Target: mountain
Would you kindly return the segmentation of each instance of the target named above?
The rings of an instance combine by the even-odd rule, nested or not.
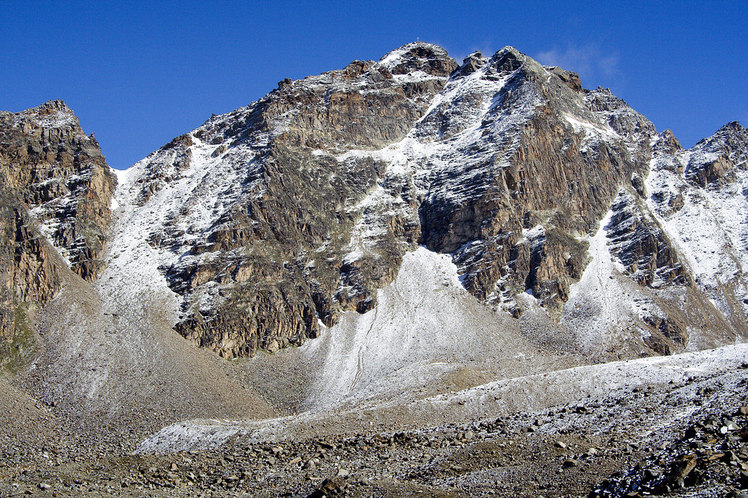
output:
[[[392,427],[422,419],[442,424],[468,415],[463,408],[451,408],[429,418],[421,405],[459,391],[471,407],[470,388],[496,392],[496,382],[534,378],[584,365],[703,350],[743,342],[748,336],[748,222],[748,131],[734,121],[688,150],[606,89],[585,90],[577,74],[541,64],[509,46],[486,58],[476,51],[459,64],[439,46],[418,42],[398,48],[376,61],[355,61],[344,68],[295,81],[283,80],[271,93],[245,107],[207,120],[202,126],[175,139],[125,171],[110,170],[94,137],[84,134],[74,113],[59,99],[19,113],[0,113],[0,264],[5,285],[0,287],[0,359],[8,375],[0,378],[0,400],[22,408],[26,395],[47,405],[74,439],[86,434],[135,442],[164,426],[190,418],[249,418],[296,417],[289,427],[340,415],[353,428],[367,409]],[[536,411],[545,409],[578,392],[558,386],[528,402]],[[196,440],[223,441],[220,429],[195,427]],[[166,444],[144,443],[144,448],[168,447],[185,434],[172,428]],[[508,407],[520,400],[520,387],[508,387]],[[488,416],[495,407],[471,410],[469,417]]]
[[[682,230],[657,200],[672,194],[654,182],[662,170],[681,172],[680,199],[715,189],[706,180],[716,175],[734,190],[742,183],[737,176],[746,146],[738,123],[723,131],[689,151],[681,152],[669,133],[658,134],[651,122],[605,90],[584,91],[576,74],[542,66],[509,46],[489,58],[473,53],[459,67],[440,47],[416,42],[389,53],[379,61],[355,61],[343,69],[293,82],[283,80],[277,89],[248,107],[211,119],[191,133],[179,137],[122,174],[115,198],[122,214],[110,242],[119,269],[138,260],[152,280],[164,279],[174,297],[172,321],[180,335],[229,359],[301,344],[337,322],[345,311],[365,312],[376,307],[376,291],[393,281],[404,255],[418,246],[452,257],[464,287],[484,304],[519,317],[530,309],[564,325],[569,340],[600,353],[625,347],[632,355],[683,351],[689,343],[705,346],[728,342],[745,334],[744,279],[739,259],[745,244],[740,241],[740,220],[730,221],[729,213],[718,214],[716,198],[701,217],[692,212],[689,220],[726,215],[725,243],[716,248],[726,261],[713,277],[729,287],[722,293],[715,282],[708,283],[688,243],[673,245]],[[575,288],[588,266],[611,263],[594,259],[589,246],[601,227],[608,242],[596,255],[623,266],[611,274],[632,290]],[[599,299],[610,292],[619,297],[614,319]],[[629,330],[624,340],[606,344],[625,322]],[[707,157],[719,165],[706,166]]]

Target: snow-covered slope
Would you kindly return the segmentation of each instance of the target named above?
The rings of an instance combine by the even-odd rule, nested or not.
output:
[[[647,180],[648,205],[688,267],[698,286],[731,323],[744,328],[748,314],[748,277],[744,270],[748,261],[748,132],[735,121],[723,127],[712,136],[703,140],[689,150],[668,150],[664,143],[668,137],[661,137],[652,162],[650,175]]]
[[[307,357],[317,371],[313,387],[305,406],[309,409],[320,409],[342,404],[359,404],[369,398],[394,398],[414,391],[431,392],[435,389],[449,389],[461,376],[479,378],[516,375],[564,364],[569,361],[541,351],[519,333],[516,322],[507,316],[498,316],[483,306],[463,288],[459,280],[456,267],[447,255],[439,255],[420,246],[416,251],[406,254],[396,280],[378,292],[378,307],[364,314],[346,313],[336,325],[322,332],[320,338],[310,341],[299,349],[298,354]]]

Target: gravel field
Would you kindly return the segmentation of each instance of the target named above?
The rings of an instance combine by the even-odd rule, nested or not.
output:
[[[748,486],[748,363],[738,361],[744,349],[738,346],[705,352],[702,373],[684,375],[681,380],[654,379],[611,389],[604,395],[578,398],[537,411],[508,410],[501,417],[462,418],[458,410],[452,422],[433,425],[408,418],[406,410],[396,417],[391,406],[378,416],[372,409],[355,421],[347,414],[320,413],[299,418],[307,429],[278,430],[281,421],[266,422],[274,429],[262,431],[263,422],[254,422],[254,429],[235,432],[217,446],[199,450],[143,453],[142,437],[121,427],[111,433],[94,426],[90,431],[67,432],[64,421],[55,418],[55,407],[41,406],[3,384],[3,400],[14,399],[3,411],[12,415],[27,413],[27,423],[18,427],[4,425],[0,438],[0,493],[4,496],[41,493],[53,496],[98,495],[141,496],[535,496],[642,496],[647,493],[674,496],[740,496]],[[699,353],[683,361],[696,370]],[[724,369],[706,368],[723,357]]]

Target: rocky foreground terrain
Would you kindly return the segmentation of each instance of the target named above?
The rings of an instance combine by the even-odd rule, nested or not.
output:
[[[269,439],[258,433],[236,433],[210,448],[166,452],[134,451],[134,438],[87,439],[61,433],[51,438],[48,432],[54,421],[48,409],[31,404],[24,409],[39,418],[28,417],[23,431],[35,434],[30,440],[18,440],[18,434],[3,433],[0,491],[6,496],[41,493],[60,496],[91,495],[143,496],[588,496],[744,496],[748,487],[748,365],[745,347],[735,354],[717,350],[710,354],[719,367],[709,372],[694,367],[703,364],[696,356],[684,362],[663,362],[664,369],[674,374],[645,378],[608,390],[600,397],[587,396],[540,411],[511,410],[500,416],[424,426],[423,421],[365,414],[357,422],[333,416],[304,425],[303,432],[290,438],[281,433]],[[624,362],[614,368],[619,377],[647,367]],[[595,382],[612,382],[604,373]]]
[[[739,496],[746,493],[748,348],[748,130],[732,121],[688,150],[606,89],[586,90],[576,73],[540,64],[510,46],[487,58],[476,51],[459,64],[440,47],[420,42],[402,46],[376,61],[355,61],[341,69],[295,81],[285,80],[261,100],[203,123],[122,172],[109,169],[94,134],[86,135],[73,111],[59,99],[19,113],[0,112],[0,494],[355,496],[458,495],[581,496]]]

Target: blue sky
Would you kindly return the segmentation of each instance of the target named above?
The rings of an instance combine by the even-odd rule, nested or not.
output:
[[[59,97],[75,110],[86,133],[94,132],[111,166],[124,169],[178,135],[197,127],[213,113],[224,113],[260,98],[285,77],[298,78],[342,67],[354,59],[375,59],[403,44],[418,39],[442,45],[458,60],[476,49],[489,55],[508,44],[545,63],[554,63],[579,72],[585,88],[607,87],[653,121],[659,130],[671,128],[684,146],[690,146],[733,119],[748,124],[748,2],[559,2],[405,2],[295,2],[278,0],[265,2],[141,2],[44,2],[0,0],[0,109],[16,112]]]

